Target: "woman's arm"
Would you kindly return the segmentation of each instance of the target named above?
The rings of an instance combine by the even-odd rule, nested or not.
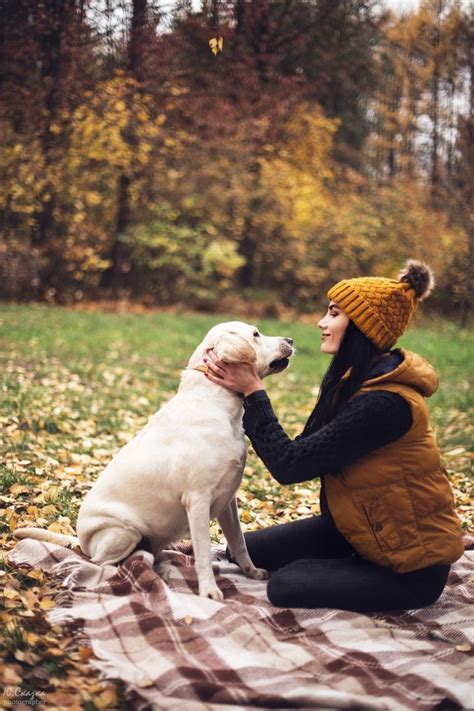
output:
[[[257,454],[262,460],[274,478],[282,484],[298,483],[325,474],[337,474],[344,466],[397,439],[407,432],[413,422],[409,405],[400,395],[380,390],[362,394],[353,399],[329,424],[312,434],[291,440],[280,425],[265,391],[259,389],[244,400],[245,411],[243,421],[245,430]]]
[[[413,422],[409,405],[400,395],[380,390],[362,394],[351,400],[329,424],[312,434],[290,439],[279,423],[260,379],[253,364],[243,363],[228,364],[219,360],[211,350],[205,359],[211,370],[206,376],[215,383],[245,395],[244,403],[245,409],[243,421],[246,433],[251,440],[256,452],[276,479],[283,484],[302,482],[324,474],[337,474],[344,466],[397,439],[407,432]]]

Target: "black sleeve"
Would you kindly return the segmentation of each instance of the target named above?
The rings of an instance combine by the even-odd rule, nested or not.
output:
[[[326,474],[336,474],[345,466],[381,447],[399,438],[408,431],[412,423],[412,417],[410,407],[406,400],[398,394],[380,390],[364,393],[351,400],[331,422],[314,433],[291,440],[279,423],[266,392],[262,390],[252,394],[244,400],[244,428],[257,454],[262,460],[274,478],[282,484],[298,483]]]

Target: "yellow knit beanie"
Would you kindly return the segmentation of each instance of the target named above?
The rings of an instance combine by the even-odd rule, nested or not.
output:
[[[359,329],[382,351],[390,348],[403,333],[419,302],[428,296],[434,286],[434,279],[432,271],[426,264],[410,259],[398,276],[398,280],[379,277],[365,277],[342,280],[329,289],[327,296],[336,303],[346,313]]]

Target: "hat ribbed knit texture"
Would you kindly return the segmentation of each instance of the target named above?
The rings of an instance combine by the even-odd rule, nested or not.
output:
[[[381,350],[389,349],[403,333],[417,305],[417,300],[414,289],[408,283],[381,277],[362,277],[340,281],[328,291],[328,298],[336,302],[363,333]]]

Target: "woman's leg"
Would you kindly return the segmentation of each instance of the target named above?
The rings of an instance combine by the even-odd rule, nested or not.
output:
[[[395,609],[412,609],[426,606],[436,601],[441,594],[446,583],[450,567],[446,565],[435,565],[416,571],[400,574],[357,557],[350,558],[325,560],[317,559],[300,560],[290,564],[272,574],[268,584],[268,597],[273,604],[279,607],[321,608],[326,607],[361,612],[371,612]]]
[[[244,534],[249,554],[255,566],[264,568],[271,571],[276,570],[302,558],[339,558],[352,555],[353,549],[337,529],[330,515],[320,515],[283,524]]]

